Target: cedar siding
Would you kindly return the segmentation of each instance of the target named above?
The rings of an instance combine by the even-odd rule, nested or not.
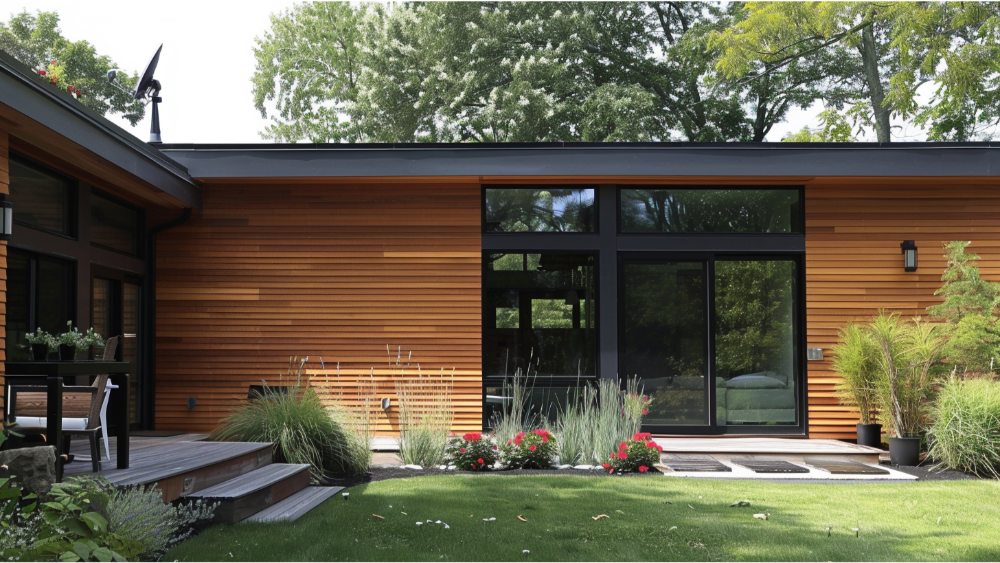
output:
[[[980,255],[982,277],[1000,281],[1000,193],[995,180],[981,181],[966,179],[892,178],[888,179],[817,179],[806,184],[806,263],[808,346],[824,348],[824,361],[808,361],[809,435],[813,438],[855,439],[856,413],[838,403],[833,389],[838,378],[831,368],[832,350],[838,339],[838,329],[850,321],[871,319],[881,307],[907,316],[927,316],[926,308],[942,300],[934,295],[946,264],[941,244],[954,240],[972,241],[969,251]],[[903,271],[900,242],[912,238],[918,247],[918,271]]]
[[[276,180],[253,183],[213,183],[205,185],[203,212],[196,212],[190,221],[158,236],[156,295],[156,429],[162,430],[211,431],[225,414],[247,397],[248,385],[279,385],[279,374],[287,371],[289,356],[310,356],[309,368],[318,368],[321,355],[327,367],[361,370],[386,367],[386,346],[401,347],[424,372],[457,369],[470,383],[456,386],[456,431],[481,428],[480,186],[464,183],[316,183],[288,185]],[[189,396],[198,400],[194,410],[186,407]]]

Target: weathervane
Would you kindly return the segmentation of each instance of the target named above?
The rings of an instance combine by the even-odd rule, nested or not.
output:
[[[162,85],[153,77],[163,45],[161,44],[147,65],[137,84],[136,88],[130,93],[134,98],[140,100],[147,100],[152,102],[152,120],[150,130],[150,143],[162,143],[160,128],[158,105],[162,100],[159,94]],[[107,72],[110,83],[120,88],[115,82],[118,70],[114,69]]]

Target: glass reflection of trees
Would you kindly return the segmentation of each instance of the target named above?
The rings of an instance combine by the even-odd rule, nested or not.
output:
[[[547,187],[543,189],[509,188],[487,188],[485,201],[487,232],[594,232],[594,189],[574,187]]]
[[[540,376],[596,376],[596,335],[593,255],[506,253],[488,253],[484,256],[485,268],[484,282],[485,290],[483,315],[485,368],[487,376],[510,375],[517,369],[527,369],[529,360],[533,371]]]
[[[725,379],[747,374],[768,371],[787,376],[789,381],[795,381],[793,328],[795,263],[791,261],[768,260],[720,261],[715,262],[715,323],[716,375]]]
[[[624,233],[790,233],[800,232],[798,213],[799,190],[787,189],[622,189],[621,194],[621,228]]]

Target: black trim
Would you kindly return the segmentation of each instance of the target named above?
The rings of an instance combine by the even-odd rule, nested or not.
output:
[[[483,144],[283,145],[160,145],[161,150],[188,168],[192,177],[203,179],[226,178],[267,179],[301,177],[339,178],[350,177],[471,177],[494,176],[502,178],[555,176],[568,178],[649,177],[730,177],[736,183],[748,177],[803,179],[820,176],[837,177],[996,177],[1000,168],[1000,143],[857,143],[853,144],[739,143],[700,144],[696,143],[536,143],[497,145]]]

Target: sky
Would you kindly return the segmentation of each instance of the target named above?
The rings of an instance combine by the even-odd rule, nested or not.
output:
[[[160,1],[3,0],[0,16],[5,22],[14,13],[22,11],[57,11],[63,35],[71,41],[88,40],[100,54],[110,56],[119,67],[130,72],[141,72],[160,44],[163,48],[155,75],[162,85],[160,111],[163,143],[265,143],[258,134],[268,123],[253,106],[251,79],[255,69],[254,40],[270,28],[270,15],[292,8],[294,2],[285,0],[199,1],[182,0]],[[787,134],[801,130],[803,126],[818,127],[816,115],[823,107],[817,104],[807,110],[792,109],[785,122],[775,126],[766,139],[777,142]],[[106,117],[143,141],[149,140],[149,114],[135,128],[115,114]]]

